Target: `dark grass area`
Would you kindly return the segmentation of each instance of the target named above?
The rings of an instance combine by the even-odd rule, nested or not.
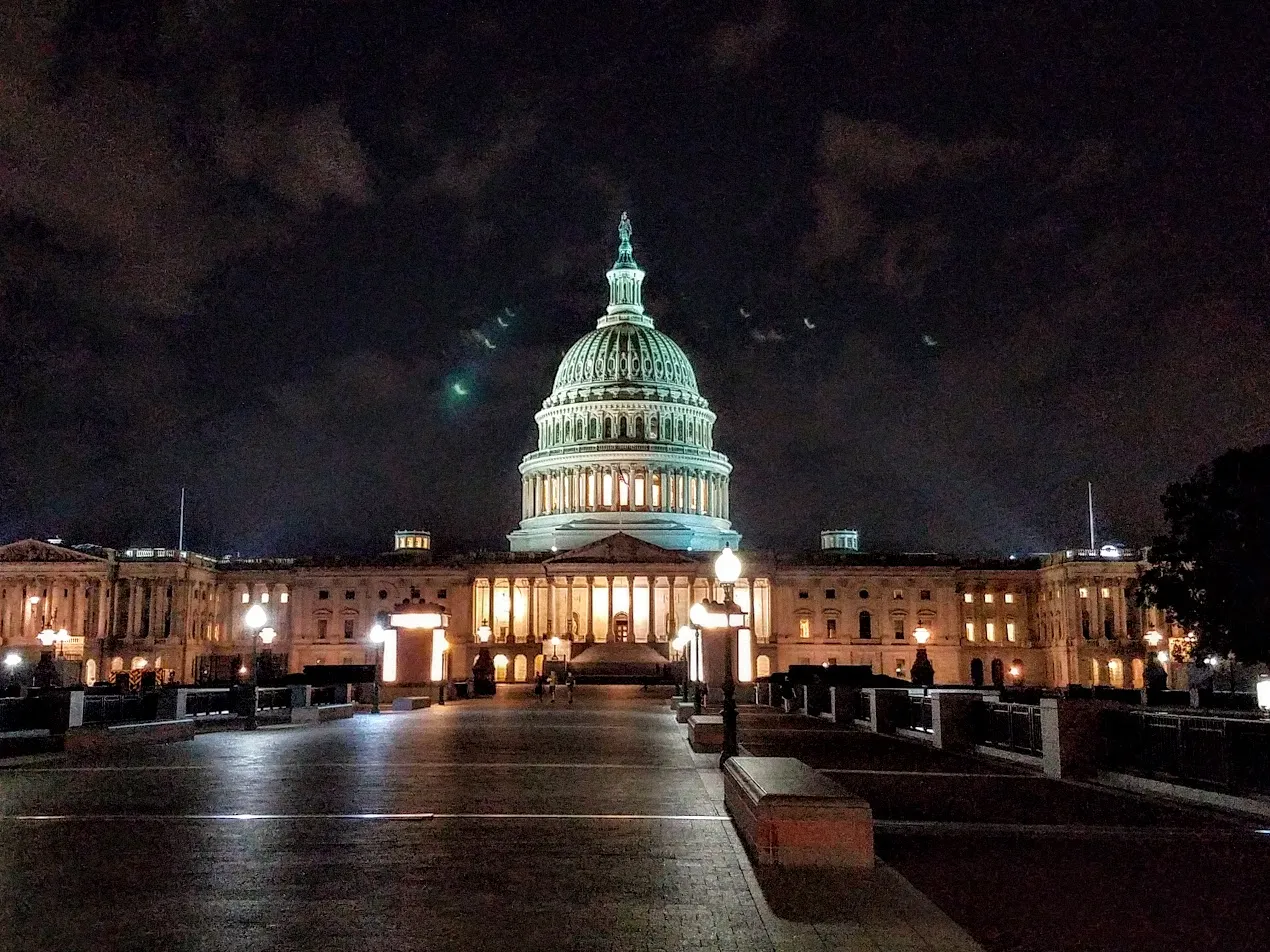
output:
[[[895,837],[877,836],[878,856],[892,865],[991,952],[1264,952],[1270,945],[1270,840],[1253,836],[1208,842],[1192,837],[1175,839],[1063,840],[998,837]]]

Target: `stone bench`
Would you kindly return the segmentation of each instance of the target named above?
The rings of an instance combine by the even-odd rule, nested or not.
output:
[[[403,712],[427,708],[431,706],[431,696],[414,696],[412,697],[398,697],[392,701],[391,709],[395,712]]]
[[[104,727],[72,728],[66,734],[64,750],[68,752],[108,750],[146,744],[178,742],[193,739],[196,734],[193,719],[185,718],[176,720],[117,724]]]
[[[736,756],[726,761],[724,782],[725,806],[757,864],[791,867],[830,867],[870,869],[874,866],[873,822],[869,805],[828,778],[793,758]]]
[[[714,714],[691,715],[687,722],[689,726],[689,742],[694,751],[700,753],[718,753],[722,751],[724,736],[723,719],[722,715]]]
[[[695,708],[694,704],[690,702],[686,703],[681,702],[675,709],[677,723],[688,723],[689,719],[693,716]]]
[[[291,724],[308,723],[321,723],[339,719],[350,718],[354,716],[356,705],[352,703],[343,703],[306,707],[292,708],[290,719]]]

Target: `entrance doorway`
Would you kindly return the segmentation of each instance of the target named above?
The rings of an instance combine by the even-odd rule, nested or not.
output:
[[[619,613],[614,616],[614,626],[613,641],[620,643],[626,643],[629,639],[629,627],[628,616],[624,613]]]

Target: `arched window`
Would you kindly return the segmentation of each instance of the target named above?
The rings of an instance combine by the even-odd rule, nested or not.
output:
[[[635,425],[635,436],[637,440],[644,440],[644,421],[642,416],[636,418]]]
[[[676,440],[681,443],[684,442],[685,437],[684,434],[684,420],[680,417],[676,423]]]
[[[858,637],[861,639],[870,639],[872,634],[871,629],[871,614],[867,611],[860,611],[858,618],[858,629],[859,633]]]
[[[509,660],[505,654],[499,654],[494,657],[495,679],[496,682],[507,682]]]
[[[561,441],[561,426],[559,421],[557,420],[555,424],[554,433],[554,442],[558,445]]]
[[[649,429],[649,439],[656,440],[658,436],[658,417],[655,415],[650,418]]]
[[[570,419],[565,421],[564,436],[565,441],[571,441],[573,437],[572,434],[572,419]]]
[[[993,685],[997,687],[1004,687],[1004,665],[1000,658],[994,658],[991,662],[991,677]]]
[[[760,654],[756,660],[756,674],[758,678],[769,677],[771,673],[771,666],[769,656],[765,654]]]
[[[593,417],[589,420],[588,427],[588,438],[594,441],[597,437],[598,429],[597,419]]]
[[[619,438],[624,439],[628,436],[627,427],[627,420],[625,416],[619,417],[619,430],[618,434]]]
[[[518,682],[526,681],[527,675],[528,662],[524,654],[518,654],[515,659],[513,668],[514,672],[514,680]]]
[[[1114,618],[1109,615],[1104,620],[1104,637],[1108,640],[1114,640],[1115,635],[1114,624]]]
[[[91,658],[85,661],[84,670],[84,681],[86,685],[92,685],[96,683],[97,677],[97,662]]]
[[[612,438],[613,433],[612,418],[607,415],[604,420],[604,438],[607,440]]]
[[[975,657],[970,664],[970,670],[971,682],[974,686],[979,687],[983,685],[984,678],[983,663],[981,659]]]

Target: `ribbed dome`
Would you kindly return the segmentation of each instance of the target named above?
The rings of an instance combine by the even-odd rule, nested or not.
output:
[[[553,396],[578,387],[613,385],[635,385],[684,390],[696,395],[698,391],[694,372],[686,355],[672,339],[650,326],[624,322],[600,327],[586,334],[573,345],[562,360],[555,377]]]

